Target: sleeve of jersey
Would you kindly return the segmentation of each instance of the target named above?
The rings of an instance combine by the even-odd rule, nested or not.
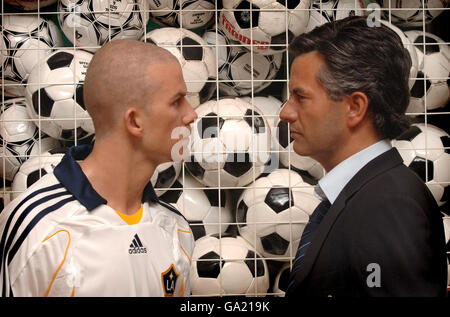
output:
[[[74,296],[77,283],[77,271],[71,267],[70,255],[71,251],[71,239],[70,232],[64,229],[60,229],[51,233],[41,241],[37,241],[36,249],[18,272],[10,269],[10,278],[11,287],[14,296],[34,296],[57,297],[55,296],[65,297]]]
[[[192,261],[191,259],[195,244],[192,232],[188,224],[186,223],[177,229],[177,234],[181,252],[185,259],[184,263],[183,272],[183,289],[180,293],[181,296],[190,296],[190,268]]]

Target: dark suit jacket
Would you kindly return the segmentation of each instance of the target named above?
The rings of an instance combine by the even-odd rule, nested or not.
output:
[[[307,296],[446,296],[447,268],[444,233],[441,215],[433,196],[420,178],[402,163],[402,159],[395,147],[371,161],[352,178],[339,195],[317,229],[311,244],[296,275],[294,284],[286,293],[287,297],[295,298]],[[373,274],[379,274],[379,280]]]

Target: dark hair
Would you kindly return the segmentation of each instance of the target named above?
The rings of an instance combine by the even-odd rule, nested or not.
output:
[[[360,91],[366,94],[369,100],[368,110],[376,130],[382,137],[392,139],[396,137],[409,127],[410,123],[405,114],[406,109],[409,103],[409,90],[408,82],[411,66],[411,59],[400,38],[394,31],[384,25],[370,27],[365,17],[358,17],[354,16],[322,25],[308,33],[302,34],[294,39],[289,46],[289,51],[294,57],[314,51],[319,52],[325,58],[325,66],[318,71],[318,79],[325,88],[332,100],[339,100],[355,91]]]

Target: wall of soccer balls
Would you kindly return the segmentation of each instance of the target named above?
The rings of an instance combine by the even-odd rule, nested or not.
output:
[[[200,117],[193,126],[190,146],[191,156],[184,164],[170,162],[158,166],[151,180],[161,199],[176,206],[189,221],[196,240],[191,272],[192,296],[246,295],[251,296],[283,296],[289,271],[304,227],[318,202],[312,188],[325,173],[318,162],[293,152],[287,124],[279,120],[278,114],[286,97],[290,58],[286,48],[292,38],[319,25],[351,15],[367,15],[368,21],[379,15],[400,36],[412,59],[410,82],[411,100],[407,112],[415,123],[407,132],[392,142],[399,150],[406,164],[426,182],[442,210],[448,249],[450,233],[449,202],[450,197],[449,76],[450,69],[449,26],[449,9],[446,0],[363,0],[222,0],[5,0],[1,9],[0,66],[1,91],[0,126],[0,144],[1,208],[58,164],[67,148],[73,145],[95,142],[95,132],[82,98],[84,76],[94,52],[107,42],[118,38],[132,38],[153,43],[165,48],[179,59],[188,88],[188,98]]]

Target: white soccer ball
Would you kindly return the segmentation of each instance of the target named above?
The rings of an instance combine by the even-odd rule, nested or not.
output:
[[[415,83],[421,63],[418,56],[417,51],[414,45],[402,30],[393,24],[388,22],[389,21],[381,20],[379,21],[394,31],[399,36],[401,40],[403,45],[408,52],[410,56],[412,65],[411,66],[409,78],[409,88],[412,89]]]
[[[289,0],[285,1],[269,0],[223,0],[223,9],[220,13],[219,24],[226,35],[232,40],[238,41],[249,49],[256,53],[265,54],[275,54],[286,50],[287,46],[294,37],[306,31],[309,18],[309,14],[310,0]]]
[[[88,52],[80,50],[72,50],[68,49],[56,51],[40,62],[33,69],[30,74],[25,92],[25,96],[27,100],[28,111],[31,117],[43,132],[54,138],[62,140],[69,140],[82,139],[87,137],[94,133],[94,128],[93,123],[84,105],[83,94],[83,88],[85,75],[89,64],[93,55]]]
[[[0,108],[0,152],[1,156],[0,163],[0,176],[11,181],[22,163],[24,163],[31,156],[36,156],[46,151],[59,147],[58,141],[39,132],[38,128],[28,115],[26,101],[23,97],[5,101]]]
[[[243,96],[252,93],[257,93],[268,87],[277,74],[281,66],[283,54],[279,53],[272,55],[266,55],[254,54],[243,47],[237,42],[232,43],[226,36],[222,30],[218,29],[216,38],[216,29],[214,28],[206,31],[203,37],[208,44],[212,45],[213,49],[219,44],[220,46],[224,42],[228,45],[233,45],[235,46],[224,47],[215,49],[215,53],[219,54],[218,59],[221,63],[218,66],[219,88],[222,95],[227,96]]]
[[[181,168],[181,162],[165,162],[158,165],[155,170],[151,178],[151,182],[154,189],[158,197],[162,195],[175,183],[177,179],[180,174]]]
[[[266,262],[245,240],[238,236],[234,237],[226,235],[208,235],[197,240],[192,257],[192,262],[190,274],[191,295],[208,296],[238,295],[253,296],[264,296],[269,287],[269,274]]]
[[[41,8],[49,6],[57,2],[57,0],[5,0],[5,2],[21,10],[28,11],[36,10],[39,8]]]
[[[241,99],[255,106],[262,111],[262,115],[266,120],[271,129],[272,136],[276,136],[276,131],[274,130],[279,119],[279,113],[282,107],[283,103],[275,97],[268,95],[270,96],[257,96],[249,97],[251,96],[243,97]]]
[[[406,112],[422,113],[426,110],[433,110],[446,106],[450,98],[450,90],[448,82],[448,78],[450,75],[450,47],[439,37],[431,33],[414,30],[412,31],[406,31],[405,34],[414,45],[418,57],[419,69],[416,82],[411,91],[410,103]]]
[[[202,103],[207,101],[213,94],[216,84],[215,80],[216,76],[216,62],[213,51],[207,43],[198,35],[191,31],[180,28],[172,28],[167,27],[153,30],[141,38],[142,41],[152,43],[161,47],[169,51],[177,58],[181,65],[183,76],[187,86],[187,98],[191,105],[195,108]]]
[[[144,33],[148,19],[148,15],[147,0],[61,0],[58,4],[58,17],[61,28],[68,39],[77,47],[81,47],[86,50],[93,52],[99,49],[102,45],[111,40],[127,38],[134,39],[139,39]]]
[[[277,129],[277,133],[276,137],[279,153],[280,162],[284,167],[292,169],[303,176],[308,183],[315,184],[325,175],[325,170],[321,164],[313,158],[306,156],[302,156],[296,153],[293,148],[293,139],[290,135],[288,124],[286,121],[278,120],[276,127]]]
[[[183,178],[182,174],[165,194],[159,198],[163,201],[172,204],[175,208],[181,212],[188,222],[192,230],[195,241],[206,235],[219,233],[224,234],[233,219],[229,193],[223,189],[210,189],[206,188],[189,174],[185,174]]]
[[[442,13],[446,2],[439,0],[425,0],[427,1],[419,0],[378,0],[381,4],[387,20],[392,20],[393,23],[406,27],[415,26],[421,26],[425,23],[430,23],[435,18]]]
[[[211,0],[148,0],[148,3],[150,11],[150,16],[154,22],[164,26],[169,26],[180,27],[188,29],[193,29],[207,25],[214,17],[215,1]]]
[[[245,186],[251,182],[263,172],[265,163],[270,159],[271,139],[270,127],[262,116],[260,110],[248,103],[238,98],[227,98],[218,100],[212,100],[201,105],[196,110],[198,118],[193,124],[190,145],[190,157],[186,162],[186,167],[196,179],[206,186]]]
[[[315,28],[326,23],[334,21],[343,19],[350,16],[364,16],[364,7],[361,1],[349,0],[313,0],[311,4],[311,8],[309,21],[307,27],[306,32],[309,32]]]
[[[25,85],[28,77],[33,67],[41,60],[52,52],[56,46],[63,46],[63,42],[62,37],[57,27],[52,21],[44,19],[36,15],[6,15],[2,17],[2,32],[0,36],[0,52],[1,56],[0,73],[0,82],[4,88],[4,93],[6,96],[19,97],[24,95]]]
[[[448,200],[450,187],[450,137],[446,132],[439,128],[430,124],[426,125],[421,123],[412,125],[408,130],[394,140],[392,140],[392,145],[397,148],[404,161],[404,164],[416,172],[427,185],[436,200],[437,204],[441,206]]]
[[[286,169],[278,169],[266,176],[258,179],[244,190],[237,203],[236,220],[240,235],[248,241],[260,253],[266,258],[281,261],[288,261],[295,256],[304,228],[320,201],[314,194],[314,187],[304,181],[300,175],[293,171]]]
[[[38,156],[31,158],[21,165],[19,170],[15,176],[12,185],[12,198],[14,199],[45,175],[53,172],[54,168],[59,164],[62,159],[64,155],[63,153],[54,153],[51,151],[45,152]]]

